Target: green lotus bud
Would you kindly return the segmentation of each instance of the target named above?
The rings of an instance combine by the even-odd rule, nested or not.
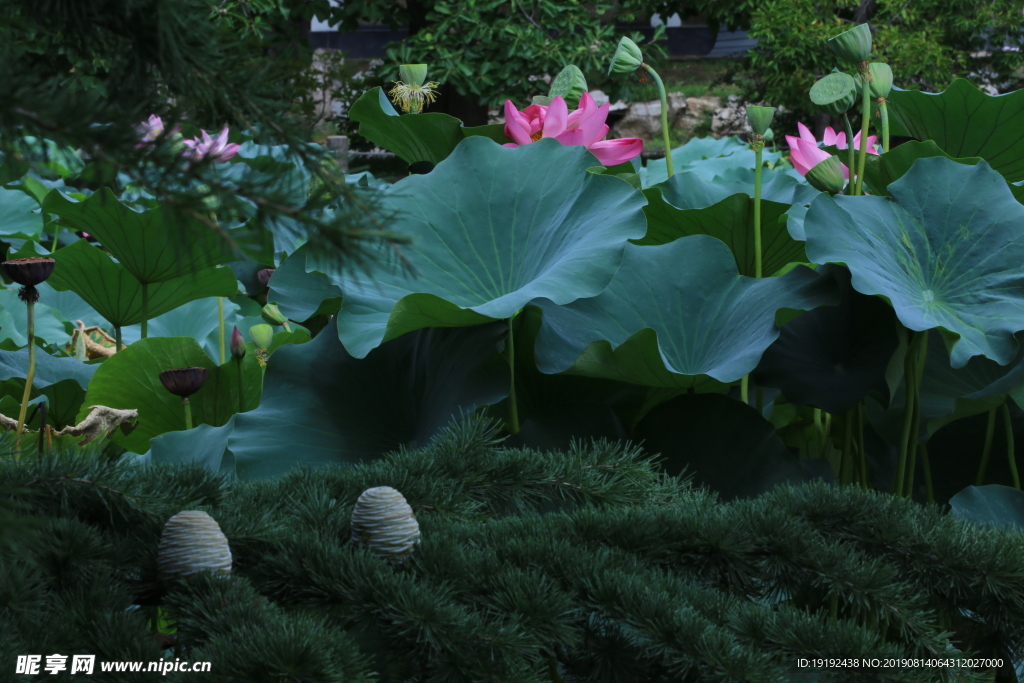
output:
[[[377,556],[387,560],[400,561],[413,552],[420,539],[419,526],[410,506],[400,492],[390,487],[384,486],[367,489],[361,494],[354,507],[351,522],[351,539],[354,544],[364,544]]]
[[[847,112],[853,107],[857,100],[857,79],[847,73],[839,72],[833,72],[818,80],[810,89],[810,100],[824,112],[834,116],[838,116]]]
[[[842,165],[838,157],[830,156],[808,170],[806,174],[806,179],[814,188],[832,195],[841,192],[846,185]]]
[[[612,59],[607,75],[614,73],[622,73],[627,74],[632,73],[639,69],[643,63],[643,58],[641,50],[632,40],[627,37],[623,36],[620,40]]]
[[[747,106],[746,111],[747,119],[754,133],[762,136],[768,130],[775,112],[775,107],[751,106]]]
[[[868,24],[861,24],[829,40],[828,45],[841,61],[853,64],[869,60],[872,46],[872,35]]]
[[[273,325],[283,325],[287,331],[289,329],[288,322],[288,318],[281,313],[278,307],[275,303],[268,303],[262,308],[261,315],[265,321]]]
[[[412,86],[419,86],[426,82],[426,77],[428,65],[424,64],[409,64],[405,65],[400,65],[400,78],[402,82]]]
[[[216,521],[205,512],[196,510],[182,511],[171,517],[165,525],[160,538],[158,552],[158,573],[163,580],[171,580],[204,571],[230,574],[232,565],[232,555],[228,541]]]
[[[871,76],[870,86],[872,98],[883,98],[887,97],[892,87],[893,74],[890,66],[886,63],[874,62],[869,65],[869,72]]]
[[[258,324],[250,327],[250,336],[256,346],[262,349],[268,349],[271,345],[274,333],[272,327],[267,324]]]
[[[552,82],[548,95],[552,99],[557,96],[561,96],[567,103],[569,110],[573,110],[577,108],[583,93],[588,91],[587,83],[583,73],[576,65],[570,64],[565,67],[555,78]]]

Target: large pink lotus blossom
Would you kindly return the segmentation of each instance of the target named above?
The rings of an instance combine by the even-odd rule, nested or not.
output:
[[[806,175],[807,171],[819,163],[830,155],[818,147],[818,143],[813,134],[804,124],[798,122],[799,137],[785,136],[790,147],[791,161],[798,172],[802,175]],[[827,127],[824,133],[823,143],[827,146],[833,145],[841,150],[847,149],[846,133],[836,133],[831,127]],[[869,136],[867,140],[868,146],[868,153],[879,154],[876,144],[877,136]],[[854,147],[856,151],[860,149],[861,135],[859,131],[854,138]],[[849,179],[849,171],[845,164],[842,166],[845,179]]]
[[[592,152],[603,165],[608,167],[623,163],[637,156],[643,149],[643,140],[636,138],[603,140],[609,129],[606,121],[609,109],[608,103],[598,107],[590,94],[585,92],[581,98],[579,108],[569,114],[565,99],[559,96],[554,98],[549,106],[532,105],[519,112],[510,99],[505,102],[505,136],[514,141],[503,146],[516,147],[545,138],[553,138],[565,145],[582,145]]]
[[[182,141],[187,148],[185,155],[196,161],[207,158],[220,162],[227,161],[234,157],[240,147],[237,143],[227,143],[229,130],[225,125],[216,139],[211,139],[206,131],[202,130],[202,141],[198,138]]]
[[[145,147],[147,144],[152,142],[164,132],[164,125],[161,117],[154,115],[150,115],[147,121],[141,123],[135,128],[141,142],[134,147],[138,148]]]

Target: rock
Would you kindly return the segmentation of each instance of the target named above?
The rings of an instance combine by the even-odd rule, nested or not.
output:
[[[727,105],[713,113],[711,134],[717,138],[732,135],[743,135],[752,132],[746,117],[746,104],[737,95],[729,96]]]
[[[674,127],[680,130],[691,130],[713,116],[715,111],[721,107],[721,98],[713,96],[685,98],[685,109],[682,114],[675,122]]]
[[[610,100],[607,94],[600,90],[594,90],[589,93],[595,100],[595,104],[599,107],[610,102]],[[628,105],[622,100],[618,100],[617,102],[610,104],[609,111],[616,111],[628,109]]]
[[[615,127],[614,136],[625,138],[638,138],[649,141],[661,135],[661,104],[660,99],[646,102],[637,102],[629,105],[626,115]],[[680,96],[673,94],[668,97],[668,118],[670,127],[681,117],[687,106],[686,101]]]

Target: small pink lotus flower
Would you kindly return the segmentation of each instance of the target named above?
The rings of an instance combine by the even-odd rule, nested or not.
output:
[[[215,140],[211,138],[205,130],[202,131],[202,141],[198,138],[182,141],[187,148],[184,153],[187,157],[197,161],[207,158],[220,162],[227,161],[234,157],[240,147],[237,143],[227,143],[229,128],[225,126]]]
[[[564,145],[582,145],[592,152],[604,166],[612,166],[626,162],[641,153],[643,149],[643,140],[636,138],[603,140],[609,129],[605,122],[608,115],[609,103],[598,107],[590,94],[585,92],[581,97],[579,109],[569,113],[565,100],[561,97],[555,97],[549,106],[532,105],[519,112],[510,99],[505,102],[505,136],[514,141],[503,146],[516,147],[545,138],[554,138]]]
[[[150,115],[147,121],[139,124],[135,129],[140,139],[140,143],[135,145],[136,148],[141,148],[152,142],[164,132],[164,125],[161,117],[154,115]]]
[[[790,147],[791,161],[798,172],[805,176],[807,171],[819,163],[830,155],[819,148],[814,136],[804,124],[798,122],[799,137],[785,136]],[[823,141],[826,146],[833,145],[842,150],[847,149],[846,132],[837,134],[831,127],[827,127],[824,133]],[[877,136],[869,136],[867,140],[868,146],[868,153],[879,154],[876,144]],[[860,150],[861,134],[858,132],[854,139],[854,146],[855,150]],[[849,170],[844,163],[843,168],[845,178],[849,180]]]

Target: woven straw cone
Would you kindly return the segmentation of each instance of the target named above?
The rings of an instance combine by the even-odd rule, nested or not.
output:
[[[168,520],[161,535],[158,554],[159,573],[162,579],[167,580],[181,577],[203,571],[231,572],[232,557],[228,541],[215,520],[203,511],[191,510],[178,513]]]
[[[420,537],[419,526],[410,506],[400,492],[390,487],[369,488],[361,494],[353,510],[351,525],[353,543],[360,544],[365,543],[375,555],[382,558],[401,561],[412,552]]]

